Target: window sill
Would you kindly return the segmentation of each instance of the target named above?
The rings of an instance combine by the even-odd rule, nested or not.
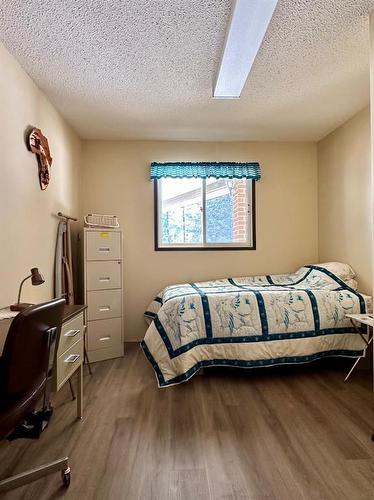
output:
[[[256,246],[254,245],[252,246],[211,246],[199,247],[195,246],[191,247],[183,247],[185,246],[177,247],[162,247],[156,246],[154,251],[218,251],[216,250],[223,251],[232,251],[241,250],[239,251],[248,250],[246,251],[256,250]]]

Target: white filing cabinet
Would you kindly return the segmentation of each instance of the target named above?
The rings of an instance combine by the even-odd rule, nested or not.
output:
[[[118,229],[98,229],[84,228],[84,288],[85,302],[88,306],[87,313],[87,333],[86,337],[88,356],[91,362],[123,356],[124,351],[123,342],[123,270],[122,247],[122,231]]]

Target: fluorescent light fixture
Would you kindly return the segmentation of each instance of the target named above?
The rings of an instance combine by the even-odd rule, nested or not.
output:
[[[218,75],[213,94],[213,97],[219,99],[232,99],[239,98],[264,37],[278,1],[279,0],[236,0],[233,9],[230,26],[227,34],[225,47],[222,58]]]

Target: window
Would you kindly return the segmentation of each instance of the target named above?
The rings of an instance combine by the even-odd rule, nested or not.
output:
[[[205,178],[171,178],[166,177],[154,180],[155,186],[155,250],[196,249],[255,249],[255,181],[244,178],[237,179],[209,177]]]

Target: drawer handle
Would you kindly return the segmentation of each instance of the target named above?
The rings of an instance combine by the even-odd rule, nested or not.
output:
[[[110,310],[110,306],[108,304],[107,306],[103,306],[99,307],[99,311],[102,312],[108,311]]]
[[[80,358],[80,354],[71,354],[66,358],[64,359],[64,363],[74,363]]]
[[[101,277],[100,276],[99,281],[104,282],[110,281],[110,277]]]
[[[81,332],[80,331],[79,329],[75,330],[71,330],[67,331],[64,335],[64,337],[74,337]]]
[[[110,250],[110,248],[108,247],[99,247],[99,251],[102,252],[109,252]]]
[[[111,336],[109,334],[108,336],[100,337],[99,340],[102,341],[106,341],[111,340]]]

